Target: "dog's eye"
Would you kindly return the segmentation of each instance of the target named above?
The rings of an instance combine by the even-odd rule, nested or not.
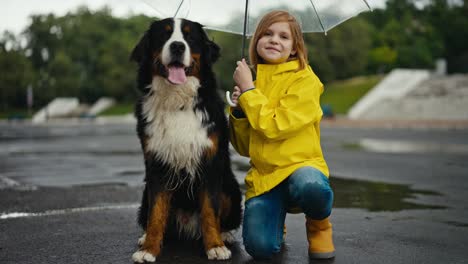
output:
[[[167,33],[172,32],[172,26],[170,25],[165,25],[165,27],[164,28]]]

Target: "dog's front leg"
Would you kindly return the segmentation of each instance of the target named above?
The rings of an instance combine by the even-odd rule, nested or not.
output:
[[[150,213],[149,219],[146,231],[146,236],[143,244],[139,251],[135,252],[132,257],[133,260],[138,263],[149,262],[155,262],[160,253],[169,213],[171,198],[172,194],[168,192],[162,192],[157,194],[154,200],[154,204]]]
[[[220,216],[215,211],[213,207],[209,196],[206,191],[202,191],[200,199],[201,203],[201,223],[203,239],[205,249],[208,259],[213,260],[211,259],[221,260],[230,259],[231,255],[231,251],[225,247],[224,243],[221,236],[220,227]]]

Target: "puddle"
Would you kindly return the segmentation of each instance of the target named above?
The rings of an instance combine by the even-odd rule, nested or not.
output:
[[[406,185],[384,183],[358,180],[346,179],[331,176],[330,179],[330,183],[334,191],[335,198],[334,203],[334,208],[363,208],[373,212],[380,211],[396,211],[416,209],[443,209],[447,207],[435,205],[421,204],[408,200],[415,199],[420,195],[438,196],[442,195],[438,192],[413,189]]]
[[[143,179],[145,173],[144,169],[123,169],[125,170],[121,170],[115,173],[116,175],[125,177],[126,176],[132,177],[134,176],[138,176],[142,178]]]
[[[447,221],[443,222],[445,223],[452,226],[459,227],[468,227],[468,223],[463,222],[451,221]]]
[[[439,192],[413,189],[407,185],[385,183],[360,180],[346,179],[330,176],[330,183],[334,192],[334,208],[358,208],[365,209],[372,212],[387,211],[396,211],[422,209],[445,209],[448,207],[437,205],[433,205],[414,202],[423,196],[442,196]],[[245,193],[246,189],[245,184],[242,180],[238,179],[242,192]],[[465,223],[456,223],[459,225]]]
[[[443,195],[434,191],[412,189],[409,185],[397,184],[360,180],[347,179],[331,176],[330,183],[334,191],[334,208],[362,208],[373,212],[382,211],[395,211],[421,209],[443,209],[448,208],[443,206],[418,203],[416,201],[423,196],[439,196]],[[238,179],[243,193],[245,193],[245,185],[243,181],[243,177],[250,167],[244,160],[237,160],[233,159],[233,168],[243,173],[242,177]],[[347,147],[351,149],[359,149],[359,146],[354,144]]]

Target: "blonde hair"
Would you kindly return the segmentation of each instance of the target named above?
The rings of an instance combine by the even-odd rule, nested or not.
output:
[[[304,41],[302,34],[302,31],[298,22],[295,17],[288,12],[280,10],[275,10],[277,11],[272,11],[264,15],[258,24],[251,41],[249,48],[249,52],[250,62],[254,70],[258,64],[263,62],[263,59],[258,55],[256,47],[259,40],[265,33],[272,24],[279,22],[286,22],[289,24],[292,36],[293,44],[293,50],[296,50],[296,54],[294,55],[299,61],[299,70],[304,69],[308,63],[308,59],[306,47]]]

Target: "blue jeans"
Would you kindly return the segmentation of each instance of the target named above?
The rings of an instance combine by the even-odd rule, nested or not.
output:
[[[310,167],[303,167],[298,169],[280,184],[268,192],[250,199],[245,203],[245,207],[243,225],[243,240],[246,251],[254,258],[271,258],[276,253],[280,251],[283,240],[283,232],[285,219],[287,211],[292,208],[299,208],[304,212],[307,217],[317,220],[321,220],[326,218],[330,215],[333,201],[333,192],[329,184],[328,178],[317,169]]]

